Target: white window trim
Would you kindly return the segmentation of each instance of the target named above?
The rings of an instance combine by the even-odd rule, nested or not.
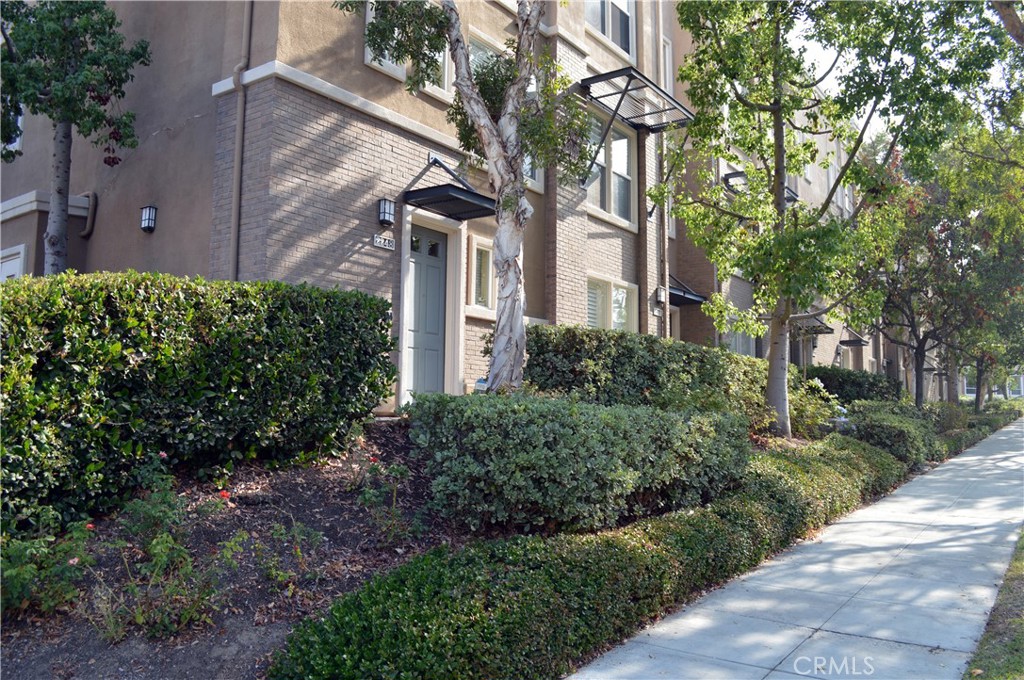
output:
[[[442,79],[443,87],[433,84],[428,84],[423,87],[421,91],[449,106],[453,103],[455,91],[454,84],[454,65],[449,52],[446,48],[442,57]]]
[[[497,281],[493,265],[493,240],[474,234],[469,234],[468,261],[468,282],[465,313],[466,317],[496,321]],[[491,271],[492,275],[489,293],[489,307],[480,306],[475,303],[476,296],[475,285],[477,273],[476,251],[480,249],[486,250],[492,259]]]
[[[18,151],[22,150],[22,141],[24,134],[24,114],[17,116],[16,123],[20,131],[21,131],[17,138],[9,145],[4,145],[4,148],[13,151]]]
[[[671,95],[673,94],[675,82],[675,73],[673,57],[673,44],[671,39],[666,36],[662,36],[661,66],[661,82],[662,88]],[[666,60],[666,53],[668,58]]]
[[[19,277],[26,275],[28,271],[27,267],[26,248],[26,244],[19,244],[6,248],[0,251],[0,262],[5,263],[12,260],[16,260],[20,262],[20,272]]]
[[[630,142],[630,159],[629,157],[631,187],[630,192],[630,219],[626,220],[615,214],[590,201],[590,185],[587,189],[587,195],[584,201],[585,208],[588,215],[607,223],[633,233],[638,233],[638,201],[636,192],[638,171],[638,142],[634,131],[616,121],[609,132],[604,145],[607,149],[610,140],[612,131],[617,131],[627,137]],[[614,188],[611,184],[612,173],[610,159],[606,159],[604,166],[608,183],[607,194],[612,201]],[[601,121],[602,130],[606,121]]]
[[[445,326],[445,392],[449,394],[461,394],[464,389],[464,365],[465,325],[464,320],[465,280],[463,264],[466,260],[467,246],[467,223],[445,218],[405,204],[403,210],[401,242],[401,308],[398,316],[400,345],[396,398],[398,405],[408,404],[411,400],[412,353],[409,349],[412,339],[411,329],[413,321],[412,296],[414,283],[411,273],[411,232],[414,224],[449,235],[447,259]]]
[[[613,312],[612,303],[612,289],[616,287],[627,289],[633,302],[633,316],[631,324],[632,328],[624,329],[630,332],[639,333],[639,318],[640,312],[639,285],[604,275],[591,272],[587,272],[586,281],[588,288],[591,281],[608,285],[608,309],[606,310],[609,324],[608,329],[614,331],[612,316]]]
[[[596,40],[604,46],[608,48],[631,64],[636,65],[636,52],[638,36],[638,23],[637,14],[639,3],[635,0],[628,0],[630,4],[630,23],[632,31],[630,42],[630,48],[628,52],[618,45],[598,28],[593,26],[584,18],[584,26],[586,35]],[[606,21],[610,21],[610,17],[606,17]]]
[[[388,60],[385,60],[379,63],[373,60],[373,56],[370,50],[365,44],[365,31],[364,34],[364,64],[369,67],[374,69],[404,83],[407,76],[406,64],[397,64]],[[365,8],[366,26],[368,26],[375,16],[372,8],[372,4],[368,1]]]

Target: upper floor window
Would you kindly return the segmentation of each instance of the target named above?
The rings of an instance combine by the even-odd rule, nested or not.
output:
[[[395,78],[404,82],[406,75],[406,69],[405,64],[401,64],[391,60],[387,54],[383,55],[380,60],[375,60],[371,51],[368,46],[364,48],[364,63],[369,66],[385,73]],[[367,2],[365,15],[367,26],[373,21],[375,14],[371,3]]]
[[[610,131],[605,143],[598,151],[588,192],[588,201],[602,210],[631,223],[634,222],[633,209],[633,170],[635,163],[634,156],[636,152],[635,145],[631,137],[613,127]],[[603,128],[597,125],[593,134],[595,144]]]
[[[671,39],[667,37],[663,37],[662,42],[662,87],[667,93],[672,94],[673,92],[676,74],[673,63],[672,50],[672,43]]]
[[[635,0],[586,0],[585,13],[587,23],[596,30],[607,37],[617,46],[628,54],[633,55],[633,16],[635,9]]]

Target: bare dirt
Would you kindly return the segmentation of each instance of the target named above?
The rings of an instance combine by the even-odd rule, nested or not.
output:
[[[137,568],[129,558],[135,549],[121,522],[112,517],[95,520],[95,540],[89,543],[97,561],[90,575],[81,583],[82,599],[66,610],[47,615],[29,612],[2,622],[2,672],[6,678],[119,678],[136,680],[197,679],[249,680],[264,677],[274,651],[280,648],[296,622],[324,611],[337,596],[355,589],[374,575],[382,573],[435,546],[464,543],[466,536],[434,518],[425,508],[430,488],[408,450],[408,439],[401,421],[369,425],[360,446],[345,457],[306,467],[296,467],[274,471],[255,466],[243,468],[229,479],[226,500],[214,484],[180,480],[175,490],[191,511],[179,533],[197,564],[214,564],[220,545],[243,532],[235,567],[217,566],[215,587],[203,620],[158,638],[129,622],[122,635],[101,617],[100,595],[117,600]],[[403,519],[398,531],[390,529],[359,500],[371,460],[386,466],[406,463],[412,474],[398,486],[397,501]]]

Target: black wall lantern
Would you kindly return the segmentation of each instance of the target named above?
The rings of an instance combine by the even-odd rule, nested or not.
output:
[[[140,229],[146,233],[151,233],[155,230],[156,222],[156,216],[157,210],[156,206],[148,205],[141,208],[141,220]]]
[[[381,227],[385,228],[389,228],[394,225],[395,217],[395,202],[386,198],[382,198],[378,200],[378,220]]]

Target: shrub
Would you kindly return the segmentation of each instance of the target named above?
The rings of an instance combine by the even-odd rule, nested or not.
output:
[[[253,457],[287,459],[327,443],[364,416],[388,394],[393,380],[388,302],[363,294],[268,282],[228,283],[131,272],[18,279],[3,283],[2,380],[2,514],[4,526],[24,528],[42,506],[54,506],[66,521],[115,506],[144,480],[139,475],[158,450],[169,452],[168,462],[207,472],[230,468],[235,460]]]
[[[831,366],[807,366],[807,378],[816,378],[821,381],[827,391],[835,395],[843,405],[859,400],[898,401],[901,395],[901,385],[900,380],[883,375]]]
[[[719,348],[712,348],[641,334],[567,326],[536,325],[527,327],[527,348],[529,357],[524,372],[525,378],[542,391],[572,395],[594,403],[651,406],[672,410],[696,408],[740,413],[748,418],[752,431],[765,432],[774,421],[774,412],[766,403],[767,363],[763,360],[735,354]],[[815,433],[823,420],[832,416],[831,399],[822,400],[823,392],[815,386],[807,387],[793,366],[789,376],[791,402],[799,407],[791,410],[791,426],[804,436]]]
[[[941,433],[953,430],[958,430],[966,428],[968,424],[968,413],[966,409],[958,404],[947,402],[929,402],[924,405],[923,410],[932,420],[937,432]]]
[[[794,540],[802,531],[822,525],[891,483],[896,472],[905,469],[885,452],[832,435],[814,448],[759,455],[748,473],[745,487],[704,507],[644,520],[624,528],[590,535],[563,534],[547,539],[536,536],[473,543],[461,551],[438,548],[338,599],[323,618],[299,623],[267,674],[275,680],[333,678],[535,678],[564,676],[582,659],[634,632],[643,622],[754,565]]]
[[[950,430],[940,435],[940,442],[944,449],[945,457],[950,457],[959,453],[982,440],[990,434],[990,429],[983,427],[979,428]]]
[[[523,396],[471,395],[460,397],[421,394],[408,409],[411,423],[410,438],[427,455],[435,506],[443,513],[476,529],[488,525],[500,525],[593,528],[613,526],[622,517],[707,502],[740,476],[748,454],[747,423],[741,417],[718,413],[669,413],[646,407],[604,406],[571,400]]]
[[[926,460],[934,460],[944,456],[944,450],[939,447],[931,421],[920,417],[912,418],[892,413],[884,413],[876,411],[860,411],[851,416],[851,421],[855,427],[854,436],[858,439],[888,451],[899,460],[912,466]]]

